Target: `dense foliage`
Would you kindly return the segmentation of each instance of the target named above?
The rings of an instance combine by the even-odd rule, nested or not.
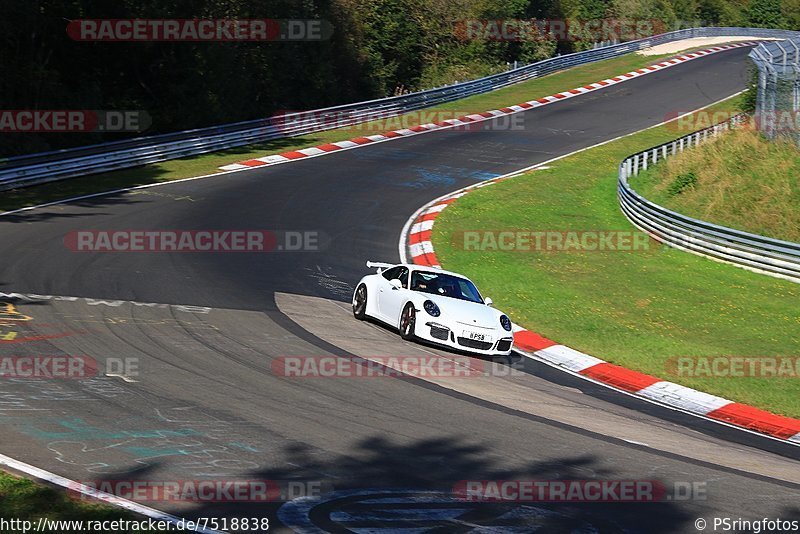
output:
[[[0,97],[3,109],[85,109],[146,110],[154,121],[146,133],[157,133],[269,116],[278,110],[314,108],[451,83],[503,70],[515,62],[529,62],[592,45],[590,41],[508,41],[465,39],[453,30],[458,21],[496,19],[558,19],[641,18],[662,20],[666,29],[697,24],[700,19],[706,24],[800,27],[800,0],[267,0],[119,0],[113,3],[96,0],[1,0]],[[70,39],[65,29],[69,20],[104,18],[292,18],[329,20],[335,31],[329,40],[317,42],[169,42],[81,42]],[[10,155],[113,139],[112,134],[6,134],[0,137],[0,155]]]

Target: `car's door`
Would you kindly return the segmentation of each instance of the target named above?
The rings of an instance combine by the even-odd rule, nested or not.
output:
[[[395,324],[399,318],[403,304],[406,302],[407,298],[409,271],[407,267],[402,266],[398,266],[383,272],[379,281],[378,304],[379,312],[385,320],[391,324]],[[399,289],[391,285],[390,281],[394,279],[399,279],[403,287]]]

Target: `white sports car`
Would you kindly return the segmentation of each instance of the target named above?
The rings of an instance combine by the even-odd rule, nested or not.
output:
[[[377,268],[377,273],[365,276],[356,286],[352,302],[354,316],[361,320],[369,316],[398,329],[403,339],[410,340],[416,338],[460,350],[485,355],[497,356],[510,354],[513,342],[512,325],[510,319],[503,313],[491,307],[492,299],[482,297],[473,282],[459,274],[435,268],[406,264],[394,264],[367,262],[367,268]]]

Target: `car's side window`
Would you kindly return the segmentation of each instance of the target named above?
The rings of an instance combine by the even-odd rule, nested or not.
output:
[[[408,285],[409,271],[407,268],[401,266],[399,275],[397,277],[401,282],[403,288],[408,289]]]
[[[401,266],[397,266],[386,270],[381,274],[385,279],[390,281],[394,279],[400,279],[403,288],[408,288],[408,282],[409,270],[405,267]]]
[[[397,278],[400,273],[400,269],[402,269],[402,267],[397,266],[399,267],[393,267],[383,272],[382,275],[385,279],[390,281],[393,279]]]
[[[459,284],[460,291],[462,296],[460,298],[477,302],[483,300],[481,296],[477,292],[476,288],[475,288],[465,281],[461,280]]]

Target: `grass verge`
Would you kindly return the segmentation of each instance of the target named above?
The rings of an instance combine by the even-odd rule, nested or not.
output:
[[[0,212],[66,198],[134,186],[168,181],[219,172],[220,166],[270,154],[310,147],[360,136],[377,134],[394,128],[382,128],[374,123],[327,131],[304,136],[274,140],[269,142],[129,169],[56,182],[0,194]],[[504,88],[490,93],[474,96],[406,115],[401,122],[405,126],[411,126],[430,121],[430,112],[456,112],[461,115],[491,110],[546,96],[628,72],[660,61],[669,56],[642,56],[635,54],[629,54],[624,56],[578,67]]]
[[[673,139],[676,133],[667,127],[657,127],[557,161],[549,169],[537,171],[473,192],[452,204],[438,218],[432,235],[438,259],[445,268],[465,273],[478,283],[513,320],[549,338],[611,362],[707,392],[790,416],[800,417],[800,378],[680,376],[670,363],[675,357],[760,356],[800,357],[800,285],[760,275],[677,250],[651,244],[648,250],[633,251],[577,252],[464,251],[462,232],[467,230],[580,231],[630,231],[634,229],[620,211],[616,195],[617,166],[627,155]],[[736,98],[716,106],[712,111],[734,110]]]
[[[751,129],[737,129],[695,149],[686,151],[654,167],[630,180],[632,187],[645,197],[672,210],[700,219],[758,234],[800,243],[800,151],[791,140],[770,141]]]

